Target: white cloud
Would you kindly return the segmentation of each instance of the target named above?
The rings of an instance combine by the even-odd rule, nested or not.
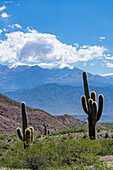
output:
[[[10,16],[5,12],[4,11],[1,15],[2,18],[6,18]]]
[[[43,68],[47,68],[51,69],[54,68],[58,68],[62,69],[66,67],[70,69],[73,69],[74,67],[75,66],[71,66],[67,64],[61,64],[47,63],[41,63],[37,65]]]
[[[10,65],[9,66],[10,69],[18,67],[18,66],[27,65],[26,63],[14,62],[16,63],[14,63]]]
[[[107,73],[109,74],[100,75],[103,76],[112,76],[113,74],[113,73]]]
[[[108,58],[106,55],[105,59],[112,60],[113,60],[113,56],[111,57],[108,56]]]
[[[106,65],[108,68],[113,68],[113,63],[107,62]]]
[[[1,30],[0,28],[0,35],[3,31],[2,28]]]
[[[92,63],[89,65],[93,66],[96,64]]]
[[[48,34],[44,34],[40,33],[35,30],[29,30],[30,32],[25,33],[20,31],[8,33],[5,34],[6,38],[4,41],[1,41],[0,46],[0,63],[8,62],[9,63],[19,62],[24,63],[36,63],[63,64],[67,64],[74,63],[78,61],[85,61],[83,62],[97,58],[102,57],[104,53],[106,50],[104,47],[100,46],[88,46],[84,49],[85,48],[80,48],[74,47],[71,45],[64,44],[57,39],[55,35]]]
[[[74,43],[75,46],[78,47],[79,47],[78,43]]]
[[[85,49],[89,47],[88,45],[84,45],[80,48],[84,48]]]
[[[9,25],[7,26],[13,29],[16,27],[17,28],[23,29],[22,28],[19,24],[12,24],[14,25]]]
[[[107,39],[103,36],[102,35],[99,39],[99,41],[100,41]]]
[[[4,32],[9,31],[5,28],[3,28],[3,30]]]
[[[107,56],[112,56],[109,54],[107,54]]]
[[[0,6],[0,12],[6,9],[6,6],[4,4],[1,8]]]
[[[87,48],[83,49],[82,48],[78,50],[77,55],[79,59],[79,61],[86,61],[91,60],[95,58],[99,58],[103,56],[104,52],[108,49],[105,49],[105,48],[101,46],[95,46],[97,45],[93,46],[88,46]]]

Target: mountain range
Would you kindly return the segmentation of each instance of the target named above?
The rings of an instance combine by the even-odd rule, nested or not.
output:
[[[10,68],[7,66],[0,65],[0,92],[15,91],[13,90],[27,89],[42,85],[44,85],[50,83],[56,83],[60,85],[65,85],[78,86],[82,86],[82,70],[78,69],[75,67],[72,69],[71,69],[67,67],[60,69],[59,68],[47,69],[42,68],[37,65],[33,66],[26,66],[28,65],[14,67]],[[92,75],[88,73],[88,77],[89,83],[91,86],[103,87],[108,86],[112,86],[113,84],[113,79],[109,79],[98,75]]]
[[[11,98],[18,101],[19,102],[26,101],[27,105],[34,108],[39,108],[45,110],[51,114],[54,115],[70,114],[71,115],[80,115],[84,114],[81,104],[81,96],[84,95],[84,90],[82,86],[74,87],[67,85],[64,86],[56,84],[48,84],[44,85],[29,89],[16,91],[10,92],[4,94]],[[98,102],[98,96],[99,94],[103,94],[104,96],[104,115],[112,115],[113,111],[113,99],[112,101],[113,88],[109,87],[105,88],[106,87],[99,87],[91,86],[90,89],[90,91],[95,91],[97,96],[97,104]]]
[[[78,69],[75,67],[71,69],[67,67],[60,69],[59,68],[47,69],[42,68],[37,65],[33,66],[19,66],[10,68],[7,66],[2,66],[1,64],[0,69],[0,92],[13,99],[19,102],[24,101],[26,102],[29,107],[37,108],[42,109],[48,112],[53,115],[60,115],[65,114],[76,115],[80,115],[84,114],[85,115],[82,109],[81,104],[81,95],[84,95],[84,92],[82,78],[82,70]],[[104,111],[103,115],[109,115],[108,119],[111,119],[111,117],[109,118],[110,115],[111,116],[113,112],[113,102],[112,98],[113,90],[113,81],[112,76],[107,76],[93,75],[89,73],[88,74],[88,79],[90,90],[91,91],[95,91],[97,95],[97,103],[98,101],[98,94],[103,94],[104,96]]]

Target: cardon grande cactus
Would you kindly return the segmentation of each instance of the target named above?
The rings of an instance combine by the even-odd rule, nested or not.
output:
[[[44,135],[47,135],[47,125],[43,124],[44,128]]]
[[[83,78],[84,88],[85,96],[81,96],[82,107],[83,107],[85,113],[88,114],[88,121],[89,131],[89,135],[90,139],[96,139],[96,123],[100,118],[102,114],[103,108],[103,106],[104,98],[102,94],[99,94],[98,99],[98,108],[97,110],[96,94],[94,91],[92,91],[90,96],[89,92],[89,88],[88,86],[87,75],[85,71],[83,73]]]
[[[22,140],[24,145],[24,149],[28,148],[30,144],[33,140],[33,137],[34,131],[33,127],[31,127],[27,128],[27,119],[26,110],[25,106],[26,108],[25,102],[23,102],[21,103],[22,117],[22,129],[23,127],[22,131],[21,128],[17,128],[17,132],[18,136],[20,139],[21,140]]]

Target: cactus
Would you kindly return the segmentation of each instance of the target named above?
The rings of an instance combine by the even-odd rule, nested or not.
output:
[[[50,130],[48,130],[48,134],[50,134]]]
[[[23,127],[22,131],[21,128],[17,128],[17,132],[18,136],[20,139],[21,140],[22,140],[24,145],[24,149],[28,148],[30,144],[33,140],[34,128],[32,127],[27,128],[27,119],[25,105],[26,107],[25,102],[23,102],[21,103],[22,117],[22,129]]]
[[[47,129],[48,125],[43,124],[44,128],[44,135],[47,135]]]
[[[85,96],[81,96],[81,100],[83,109],[86,114],[88,114],[88,121],[89,131],[89,135],[90,139],[96,139],[96,123],[100,118],[102,114],[103,108],[103,106],[104,98],[102,94],[99,94],[98,99],[99,104],[98,105],[98,111],[97,109],[96,94],[93,90],[91,93],[91,95],[90,97],[88,83],[87,79],[87,75],[85,71],[83,72],[83,76],[84,88]]]

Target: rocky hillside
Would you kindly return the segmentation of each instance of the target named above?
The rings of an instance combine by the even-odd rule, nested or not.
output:
[[[35,109],[28,107],[26,107],[28,119],[29,126],[33,126],[35,130],[36,133],[41,132],[43,132],[43,124],[44,124],[48,125],[48,129],[51,131],[55,131],[62,130],[70,128],[72,128],[75,123],[76,125],[77,121],[79,125],[82,124],[86,123],[76,119],[68,115],[65,115],[58,118],[54,117],[51,115],[39,109]],[[21,114],[20,103],[17,102],[9,98],[8,97],[1,94],[0,95],[0,131],[13,132],[15,132],[17,127],[21,127]],[[68,124],[64,123],[66,122],[67,120]],[[62,121],[63,119],[66,120],[66,121]]]
[[[58,119],[56,120],[58,120],[64,124],[66,126],[70,128],[76,128],[74,129],[83,128],[87,128],[88,127],[88,123],[84,121],[82,121],[71,116],[67,114],[64,115],[55,117]]]

